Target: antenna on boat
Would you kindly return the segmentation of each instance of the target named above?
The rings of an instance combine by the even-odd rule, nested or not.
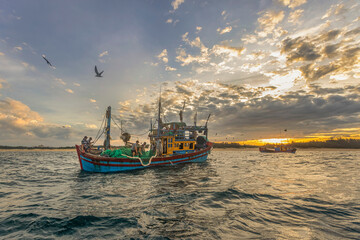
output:
[[[211,112],[208,116],[207,121],[206,119],[205,127],[207,127],[208,122],[211,115]]]
[[[209,119],[211,115],[211,112],[208,116],[207,120],[206,121],[205,125],[206,131],[205,129],[206,133],[205,136],[206,134],[206,139],[208,139],[208,131],[207,126]]]
[[[105,129],[106,133],[106,138],[104,142],[104,146],[105,150],[109,149],[110,147],[110,132],[111,116],[111,107],[110,105],[107,109],[106,114],[107,121],[107,125]]]
[[[196,128],[197,119],[197,110],[194,116],[194,125]]]

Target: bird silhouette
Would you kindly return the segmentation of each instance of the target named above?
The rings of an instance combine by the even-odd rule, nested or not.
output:
[[[103,71],[99,73],[97,68],[95,64],[95,69],[96,77],[102,77],[102,73],[105,71]]]
[[[45,55],[43,54],[42,56],[43,58],[49,66],[55,69],[55,67],[47,60]]]

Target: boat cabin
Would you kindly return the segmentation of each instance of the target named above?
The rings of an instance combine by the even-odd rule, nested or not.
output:
[[[157,129],[152,129],[149,135],[152,146],[156,146],[156,140],[160,140],[162,148],[162,156],[190,153],[195,151],[197,146],[197,140],[199,133],[203,134],[207,133],[207,126],[198,127],[192,126],[188,126],[183,122],[171,122],[162,124],[159,134]]]

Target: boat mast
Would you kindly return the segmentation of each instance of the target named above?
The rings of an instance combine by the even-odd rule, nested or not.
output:
[[[105,129],[106,131],[106,138],[104,144],[105,151],[106,150],[110,148],[110,132],[111,116],[111,107],[110,105],[107,109],[106,114],[107,121],[107,125]]]
[[[161,119],[160,121],[161,107],[161,86],[160,88],[160,94],[159,99],[158,114],[158,124],[157,135],[158,139],[160,136],[161,122],[160,124]]]

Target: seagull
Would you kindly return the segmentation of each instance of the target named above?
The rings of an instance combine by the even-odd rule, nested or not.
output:
[[[99,73],[97,68],[95,64],[95,69],[96,77],[102,77],[102,73],[105,71],[103,71]]]
[[[55,68],[46,58],[44,54],[42,56],[45,61],[46,61],[49,66],[55,69]]]

